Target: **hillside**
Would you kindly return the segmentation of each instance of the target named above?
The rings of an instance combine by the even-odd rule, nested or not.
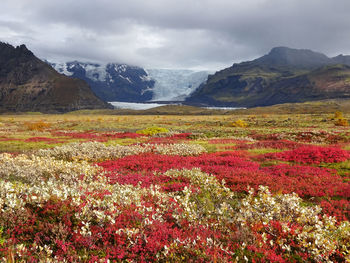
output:
[[[0,42],[0,111],[4,112],[9,111],[30,111],[53,112],[64,112],[81,109],[97,109],[110,108],[110,105],[97,98],[88,85],[83,80],[75,79],[57,73],[53,68],[34,56],[34,54],[23,45],[16,47]]]
[[[338,56],[333,58],[329,58],[321,53],[314,52],[310,50],[300,50],[283,47],[272,48],[269,54],[252,61],[240,63],[209,76],[208,81],[197,89],[186,101],[195,104],[204,104],[222,106],[251,107],[272,105],[276,104],[294,102],[299,102],[350,97],[350,56]]]

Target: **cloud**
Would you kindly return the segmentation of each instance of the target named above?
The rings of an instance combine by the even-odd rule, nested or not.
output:
[[[84,61],[121,62],[153,68],[157,67],[168,68],[200,68],[219,69],[239,61],[251,59],[266,53],[273,47],[282,45],[298,48],[308,48],[334,56],[339,53],[350,54],[350,17],[347,13],[350,9],[350,0],[248,0],[244,1],[224,0],[130,0],[126,1],[118,0],[59,0],[3,0],[0,12],[0,30],[1,40],[15,44],[26,43],[39,57],[57,61],[62,61],[75,59]]]

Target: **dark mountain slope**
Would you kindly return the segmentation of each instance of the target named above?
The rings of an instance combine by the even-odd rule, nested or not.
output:
[[[86,83],[84,81],[67,77],[56,72],[53,68],[33,55],[34,54],[23,45],[16,47],[0,42],[0,111],[30,111],[53,112],[65,112],[80,109],[91,109],[110,108],[111,106],[97,98]]]
[[[221,106],[235,106],[244,107],[263,106],[291,102],[300,102],[324,99],[341,98],[349,98],[350,90],[350,59],[346,56],[340,56],[333,58],[329,58],[323,54],[307,50],[300,50],[283,47],[278,47],[271,50],[269,54],[252,61],[240,63],[209,76],[207,82],[199,87],[190,97],[187,101],[195,104],[207,104]],[[337,64],[340,60],[345,64]]]

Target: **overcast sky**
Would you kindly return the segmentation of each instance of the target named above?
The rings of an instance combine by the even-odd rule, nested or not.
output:
[[[126,63],[151,68],[184,68],[217,70],[237,62],[253,59],[266,53],[274,46],[283,46],[312,49],[333,56],[341,53],[350,55],[350,0],[143,0],[1,0],[0,15],[0,40],[15,45],[24,43],[40,58],[61,62],[71,60]]]

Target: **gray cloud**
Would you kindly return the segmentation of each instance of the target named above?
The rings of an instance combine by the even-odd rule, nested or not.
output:
[[[266,53],[274,46],[288,46],[298,48],[307,48],[322,52],[332,56],[341,53],[350,55],[350,0],[248,0],[244,1],[234,0],[127,0],[101,0],[97,1],[89,0],[2,0],[0,14],[0,32],[1,40],[16,44],[24,43],[40,57],[58,61],[75,59],[84,61],[121,62],[148,67],[177,68],[202,68],[219,69],[239,61],[251,59]]]

